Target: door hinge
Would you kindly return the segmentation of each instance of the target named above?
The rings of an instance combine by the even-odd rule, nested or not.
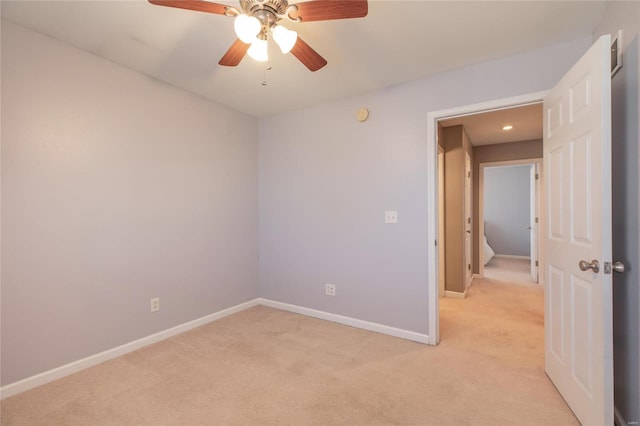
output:
[[[538,224],[539,223],[539,219],[537,216],[535,219],[535,223]]]
[[[438,240],[435,240],[434,243],[434,244],[437,248],[438,244]]]
[[[471,178],[471,172],[468,172],[467,175],[468,178]]]
[[[537,259],[535,262],[535,266],[538,267],[539,266],[539,262]]]
[[[471,266],[472,265],[468,264],[468,270],[471,270]]]
[[[537,172],[535,175],[535,179],[538,180],[539,179],[539,175]]]
[[[471,223],[471,219],[469,216],[467,219],[467,223],[470,224]]]

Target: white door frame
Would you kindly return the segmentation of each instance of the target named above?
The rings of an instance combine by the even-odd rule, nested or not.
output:
[[[543,179],[542,168],[538,163],[531,166],[530,175],[530,223],[529,227],[530,233],[530,255],[531,257],[530,272],[532,279],[537,283],[541,283],[539,271],[541,244],[541,214],[544,210],[540,209],[541,200],[543,199],[541,182]]]
[[[439,308],[438,285],[438,244],[437,240],[438,230],[438,186],[437,135],[438,121],[440,120],[491,111],[511,108],[541,102],[548,91],[542,91],[513,97],[494,100],[436,111],[429,112],[427,116],[427,169],[429,170],[427,178],[427,210],[428,214],[427,221],[427,234],[428,298],[428,343],[433,346],[439,343]]]
[[[473,230],[472,219],[473,213],[472,198],[472,191],[473,191],[471,178],[472,170],[472,165],[469,153],[465,151],[464,205],[463,209],[464,213],[464,219],[463,228],[465,233],[464,238],[465,249],[464,256],[464,262],[463,266],[464,270],[463,275],[465,278],[465,283],[464,293],[465,295],[471,284],[473,275],[472,266],[473,262],[472,257],[475,252],[473,249]]]
[[[445,176],[444,171],[445,167],[444,156],[444,149],[439,145],[437,146],[438,154],[438,215],[440,219],[438,223],[438,272],[438,289],[439,297],[444,297],[445,293],[445,243],[445,226],[444,201]]]
[[[478,232],[479,238],[479,266],[478,275],[484,278],[484,246],[483,242],[484,228],[484,168],[520,165],[538,165],[539,170],[542,170],[543,158],[533,158],[527,159],[500,161],[493,162],[479,163],[479,183],[478,212],[479,228]],[[538,198],[537,215],[542,222],[541,214],[542,210],[540,205],[542,201],[542,193]],[[542,255],[541,251],[542,247],[540,240],[540,234],[538,231],[538,259],[541,264]],[[540,179],[542,179],[542,174],[540,171]],[[542,280],[537,282],[542,284]]]

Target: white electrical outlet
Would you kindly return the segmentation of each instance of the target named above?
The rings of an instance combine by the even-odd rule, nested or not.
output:
[[[385,211],[385,223],[388,224],[397,224],[398,222],[398,212],[396,211]]]
[[[336,296],[336,286],[332,284],[326,284],[325,287],[325,294],[328,296]]]
[[[152,298],[150,302],[150,312],[155,312],[159,311],[160,307],[160,303],[159,298]]]

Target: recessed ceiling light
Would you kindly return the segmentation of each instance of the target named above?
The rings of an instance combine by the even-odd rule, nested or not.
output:
[[[502,130],[507,131],[512,129],[514,127],[511,125],[506,125],[502,127]]]

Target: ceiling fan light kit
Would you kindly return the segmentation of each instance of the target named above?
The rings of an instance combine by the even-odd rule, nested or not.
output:
[[[248,56],[255,60],[259,62],[268,62],[268,44],[266,39],[262,39],[256,38],[251,44],[247,52]]]
[[[272,30],[272,36],[274,40],[280,48],[282,53],[285,54],[289,53],[293,48],[297,41],[298,36],[296,32],[288,29],[281,25],[275,25]]]
[[[245,43],[250,44],[256,39],[261,30],[261,23],[256,17],[239,14],[235,19],[234,24],[234,28],[235,32],[239,39]]]
[[[238,38],[227,51],[218,64],[225,66],[237,66],[245,55],[249,55],[252,59],[263,62],[268,61],[268,39],[272,38],[284,54],[291,53],[311,71],[315,71],[325,66],[328,62],[299,37],[297,33],[279,24],[283,19],[295,23],[365,17],[368,12],[368,0],[313,0],[290,5],[286,0],[240,0],[240,10],[234,7],[202,0],[148,0],[151,4],[223,15],[234,18],[234,30]]]

